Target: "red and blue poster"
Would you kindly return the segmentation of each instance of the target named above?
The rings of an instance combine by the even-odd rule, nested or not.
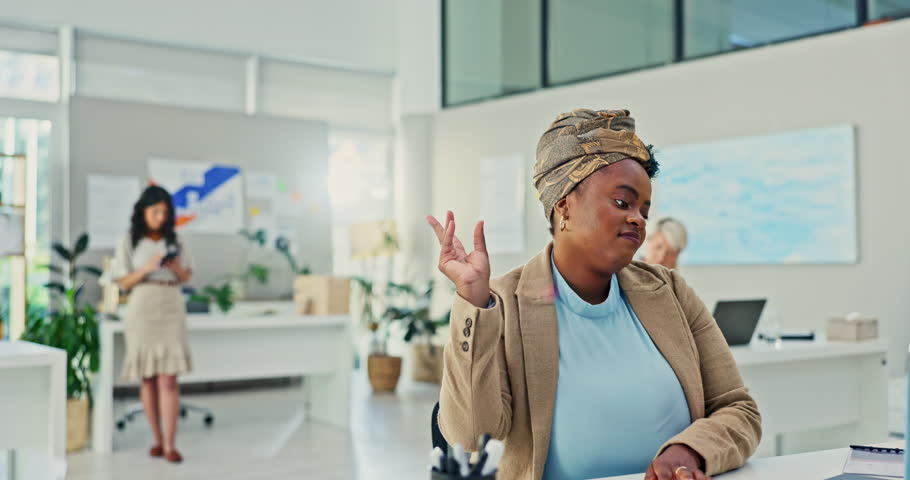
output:
[[[148,170],[150,181],[168,190],[172,196],[176,211],[178,229],[183,232],[206,233],[235,233],[244,227],[243,188],[241,172],[238,167],[213,163],[193,162],[151,158],[148,162]]]

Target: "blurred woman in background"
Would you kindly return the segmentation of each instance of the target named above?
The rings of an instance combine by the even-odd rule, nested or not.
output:
[[[180,409],[179,391],[176,376],[191,371],[191,361],[186,339],[186,312],[180,286],[189,281],[192,274],[190,256],[175,234],[176,215],[170,194],[159,186],[149,186],[134,205],[130,232],[118,246],[111,267],[110,276],[122,290],[130,292],[125,317],[126,354],[122,375],[127,380],[141,379],[140,393],[145,413],[153,433],[155,442],[149,453],[175,463],[182,462],[182,457],[175,447],[176,427]]]
[[[676,219],[670,217],[666,217],[656,222],[655,230],[648,235],[648,247],[644,259],[646,263],[665,266],[670,269],[676,269],[679,257],[682,252],[686,247],[688,238],[687,231],[684,225]]]

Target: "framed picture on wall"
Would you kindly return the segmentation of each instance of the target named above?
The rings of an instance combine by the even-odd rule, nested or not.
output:
[[[24,211],[17,209],[4,209],[0,211],[0,257],[24,255],[25,247],[25,218]]]

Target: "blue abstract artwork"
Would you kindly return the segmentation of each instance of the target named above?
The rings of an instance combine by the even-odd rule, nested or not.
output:
[[[661,163],[661,171],[654,183],[652,219],[670,215],[685,224],[689,233],[689,245],[680,258],[681,265],[816,264],[848,264],[857,262],[856,205],[854,128],[844,125],[671,147],[657,150],[656,157]]]

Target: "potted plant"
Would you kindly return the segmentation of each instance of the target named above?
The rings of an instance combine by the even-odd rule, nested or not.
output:
[[[187,304],[202,304],[209,305],[214,303],[223,314],[227,314],[232,309],[235,304],[235,300],[233,288],[231,282],[204,286],[201,291],[195,291],[190,295]]]
[[[88,440],[89,414],[92,400],[91,378],[93,373],[98,371],[100,345],[97,319],[93,307],[78,301],[83,287],[76,281],[81,273],[100,277],[101,271],[96,267],[77,264],[78,258],[88,249],[89,239],[88,234],[82,234],[70,250],[59,243],[55,243],[52,248],[66,263],[66,268],[55,265],[47,266],[53,273],[63,276],[63,280],[47,283],[46,287],[57,295],[54,308],[46,315],[29,315],[22,339],[62,349],[67,353],[66,377],[67,397],[66,415],[67,423],[66,450],[72,451],[84,448]]]
[[[393,284],[393,288],[406,298],[406,306],[390,306],[388,310],[391,320],[400,322],[405,332],[403,338],[405,342],[412,345],[412,366],[411,372],[413,381],[440,383],[442,375],[443,366],[442,347],[434,345],[432,341],[439,328],[449,324],[449,312],[438,318],[432,318],[430,305],[434,288],[434,281],[429,281],[422,290],[406,284],[397,285]]]
[[[361,312],[361,322],[371,333],[367,367],[369,380],[374,392],[391,392],[395,390],[400,376],[402,359],[398,356],[391,356],[388,351],[388,345],[393,309],[385,308],[382,303],[386,300],[385,292],[378,291],[376,282],[364,277],[354,277],[353,282],[358,288],[360,294]],[[375,312],[382,312],[379,316]]]

